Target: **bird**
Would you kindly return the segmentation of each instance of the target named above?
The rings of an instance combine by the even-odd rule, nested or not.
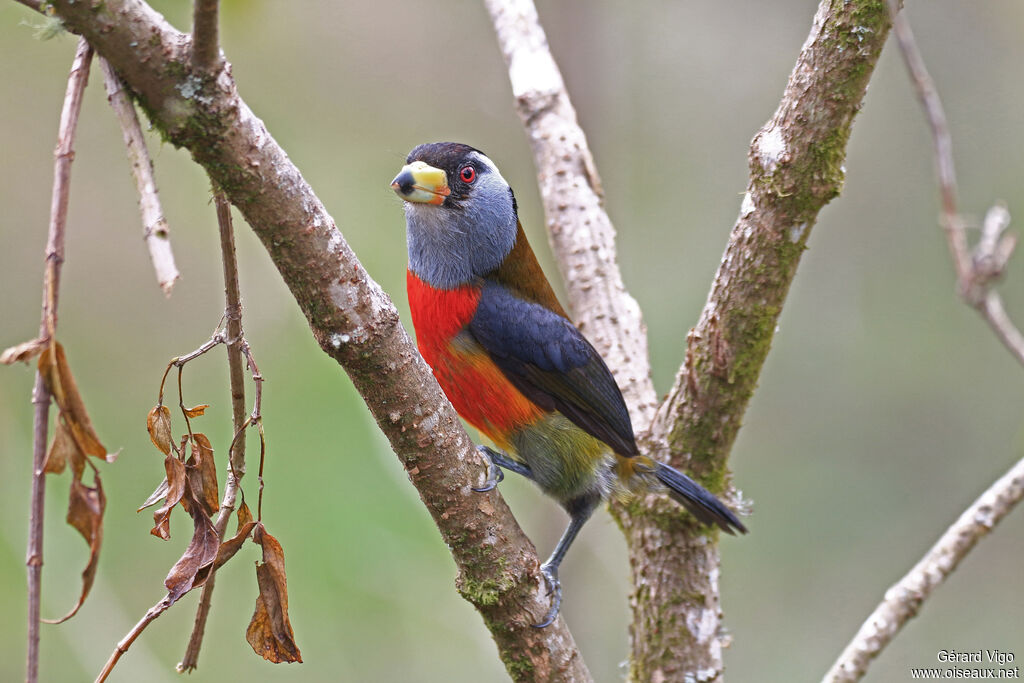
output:
[[[408,247],[407,292],[418,349],[458,414],[498,447],[477,446],[488,466],[486,480],[475,491],[491,491],[509,470],[528,478],[566,510],[571,519],[549,558],[540,567],[551,606],[536,628],[550,626],[559,612],[563,595],[558,570],[574,539],[599,504],[613,496],[625,498],[653,491],[667,493],[703,524],[730,533],[748,531],[735,514],[710,492],[678,470],[639,452],[623,396],[604,360],[566,314],[539,264],[520,223],[514,192],[491,159],[474,147],[453,141],[416,145],[390,186],[403,201]]]

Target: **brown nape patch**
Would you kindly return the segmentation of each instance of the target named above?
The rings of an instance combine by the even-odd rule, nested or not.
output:
[[[521,224],[517,222],[517,236],[512,250],[499,267],[490,277],[512,290],[526,300],[537,303],[557,313],[563,317],[569,319],[554,293],[529,244]]]

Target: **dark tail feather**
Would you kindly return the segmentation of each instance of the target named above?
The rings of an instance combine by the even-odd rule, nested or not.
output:
[[[727,533],[734,534],[734,529],[746,534],[747,529],[729,509],[716,497],[684,474],[658,461],[655,470],[655,475],[659,481],[667,487],[669,495],[682,505],[702,523],[709,526],[716,525]]]

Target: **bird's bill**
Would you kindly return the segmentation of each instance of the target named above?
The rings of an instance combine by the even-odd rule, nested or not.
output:
[[[446,172],[431,166],[422,161],[415,161],[404,166],[391,184],[391,188],[405,201],[438,205],[442,204],[451,191],[448,185]]]

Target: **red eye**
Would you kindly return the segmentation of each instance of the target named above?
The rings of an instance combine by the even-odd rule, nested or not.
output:
[[[467,183],[471,183],[475,180],[476,174],[475,169],[471,166],[464,166],[460,171],[460,177],[463,182]]]

